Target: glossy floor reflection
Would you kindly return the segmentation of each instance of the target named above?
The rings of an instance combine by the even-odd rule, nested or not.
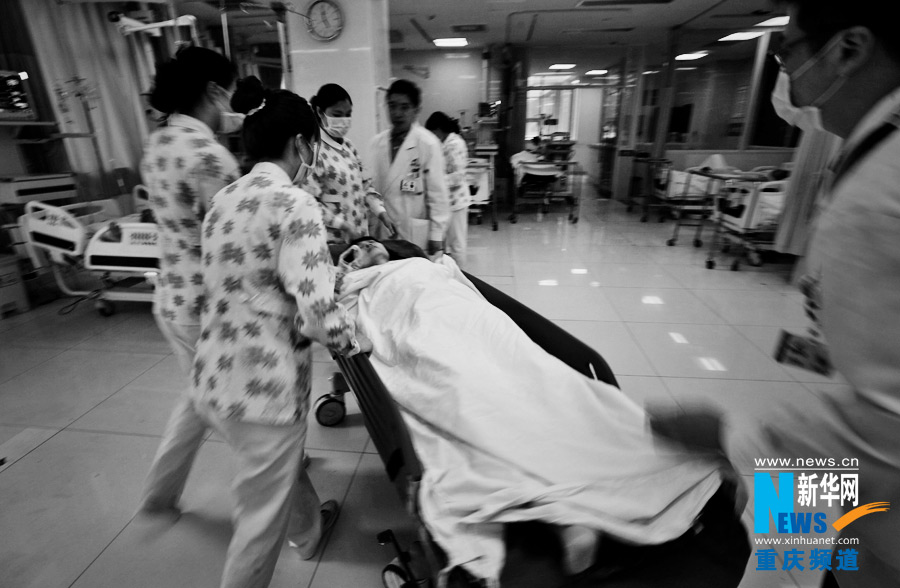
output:
[[[216,587],[230,531],[230,480],[236,466],[226,445],[211,435],[201,451],[184,499],[186,515],[173,526],[133,518],[138,492],[172,404],[187,383],[154,325],[146,304],[120,304],[117,315],[102,319],[85,303],[64,317],[57,314],[61,301],[0,321],[0,457],[7,459],[0,472],[0,586],[13,588]],[[599,199],[586,188],[579,223],[568,223],[563,209],[540,216],[526,209],[512,225],[503,217],[495,233],[488,223],[470,226],[469,253],[465,269],[534,308],[598,350],[608,360],[624,391],[641,404],[677,409],[703,401],[723,409],[735,430],[750,430],[770,409],[808,404],[821,394],[840,394],[843,384],[778,364],[770,358],[780,327],[802,329],[804,320],[800,297],[789,283],[789,266],[771,265],[732,272],[723,261],[716,270],[704,269],[705,250],[695,249],[688,238],[668,248],[671,223],[642,223],[620,203]],[[315,561],[302,561],[288,549],[284,550],[272,587],[341,588],[381,586],[381,568],[394,558],[390,548],[378,546],[374,536],[389,526],[406,539],[414,535],[414,523],[405,513],[368,438],[354,400],[349,398],[346,423],[330,430],[311,422],[308,444],[312,458],[311,475],[322,497],[344,500],[343,511],[326,548]],[[753,559],[743,587],[814,586],[818,578],[782,572],[755,572]],[[324,350],[316,350],[314,397],[327,392],[334,367]]]

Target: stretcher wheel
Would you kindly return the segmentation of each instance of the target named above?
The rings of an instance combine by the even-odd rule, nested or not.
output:
[[[112,316],[115,312],[115,305],[111,302],[107,300],[97,300],[94,305],[95,310],[102,316],[107,317]]]
[[[346,406],[342,394],[329,393],[322,396],[317,399],[314,406],[315,417],[318,423],[323,426],[332,427],[341,423],[344,419],[346,415]]]
[[[411,580],[400,565],[393,562],[386,566],[382,571],[382,580],[384,588],[405,588]]]
[[[498,229],[498,224],[495,220],[492,224],[492,229],[493,231],[497,231]]]
[[[714,269],[716,266],[716,262],[713,260],[707,260],[706,263],[706,268],[709,269]]]
[[[577,216],[571,215],[569,215],[569,219],[572,224],[577,224],[578,220],[579,220]]]
[[[703,244],[702,240],[698,239],[695,239],[693,242],[694,247],[699,248],[703,246]]]
[[[509,217],[509,219],[510,223],[514,224],[517,223],[517,215],[515,214],[511,214]]]
[[[670,238],[670,239],[666,241],[667,246],[674,246],[676,242],[677,241],[673,238]]]
[[[734,260],[731,265],[731,271],[738,271],[740,267],[740,263],[739,260]]]
[[[646,214],[641,217],[640,222],[644,223],[648,221],[648,214],[647,216]]]

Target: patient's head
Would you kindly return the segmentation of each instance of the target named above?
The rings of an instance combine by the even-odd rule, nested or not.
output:
[[[353,241],[350,248],[342,257],[342,260],[354,269],[360,269],[382,264],[390,260],[390,257],[386,247],[379,241],[371,237],[362,237]]]

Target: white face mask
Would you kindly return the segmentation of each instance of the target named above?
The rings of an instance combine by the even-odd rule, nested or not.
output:
[[[293,179],[293,184],[298,185],[302,183],[315,166],[318,159],[319,144],[317,142],[314,148],[310,142],[310,146],[312,151],[312,157],[309,163],[302,161],[302,154],[301,157],[301,163]],[[298,146],[298,152],[300,151]],[[300,139],[299,135],[297,138]]]
[[[351,117],[332,117],[324,114],[324,130],[334,137],[343,138],[349,130],[351,126]]]
[[[812,106],[798,107],[794,105],[790,95],[790,88],[791,78],[787,72],[780,71],[771,98],[772,104],[777,115],[792,126],[796,126],[804,131],[823,130],[820,108]]]
[[[244,114],[224,110],[220,111],[219,134],[229,134],[239,131],[242,127],[245,118]]]

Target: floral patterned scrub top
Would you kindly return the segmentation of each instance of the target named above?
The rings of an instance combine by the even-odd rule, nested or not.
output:
[[[449,133],[442,145],[445,163],[445,176],[447,184],[450,202],[450,210],[455,211],[467,208],[471,202],[471,195],[466,180],[466,170],[468,158],[468,148],[461,136],[455,133]]]
[[[339,353],[358,349],[352,321],[334,298],[335,269],[328,251],[319,205],[311,195],[292,185],[287,173],[274,163],[261,162],[251,172],[215,195],[203,225],[203,279],[206,295],[202,307],[200,338],[194,363],[192,397],[211,406],[225,418],[274,425],[292,424],[305,417],[308,409],[311,381],[312,339]]]
[[[343,144],[339,143],[323,130],[320,155],[315,168],[300,187],[312,194],[321,204],[325,224],[328,229],[328,242],[346,242],[340,227],[347,221],[359,235],[368,235],[368,222],[367,209],[374,217],[378,217],[385,209],[382,196],[372,188],[370,179],[364,179],[362,163],[358,152],[349,140],[343,138]]]
[[[161,249],[160,272],[154,295],[154,312],[171,322],[181,325],[198,325],[200,321],[200,304],[202,291],[200,227],[209,201],[215,193],[240,177],[239,165],[234,156],[217,141],[212,130],[202,121],[186,115],[174,114],[169,117],[167,126],[157,129],[149,137],[141,164],[143,182],[149,193],[151,206],[158,224]]]

